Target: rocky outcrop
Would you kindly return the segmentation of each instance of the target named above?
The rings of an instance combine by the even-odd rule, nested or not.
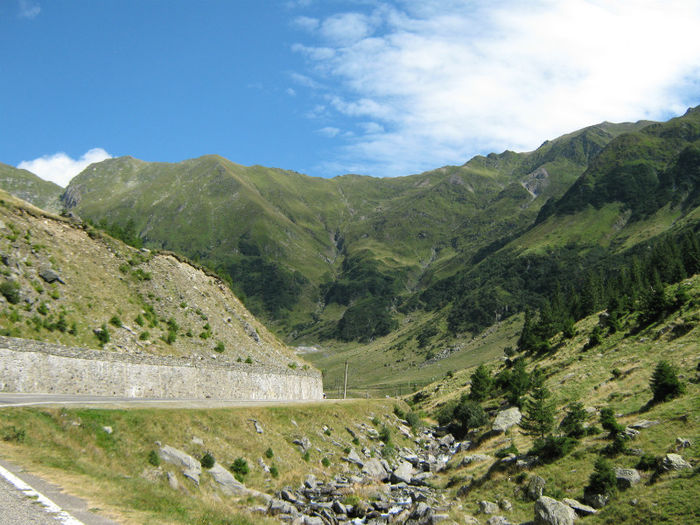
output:
[[[552,498],[546,496],[542,496],[535,502],[534,511],[535,512],[534,521],[535,525],[573,525],[576,515],[573,509],[569,506]]]
[[[495,418],[492,427],[492,431],[498,433],[504,432],[511,427],[520,423],[522,416],[520,410],[516,407],[511,407],[498,413]]]
[[[688,462],[683,459],[683,457],[677,454],[669,453],[664,456],[661,462],[660,467],[662,471],[667,471],[689,469],[693,467]]]

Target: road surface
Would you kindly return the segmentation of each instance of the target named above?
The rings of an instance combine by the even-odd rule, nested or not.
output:
[[[6,407],[37,406],[41,405],[54,406],[88,406],[116,408],[135,407],[174,408],[217,408],[236,407],[273,406],[344,401],[342,400],[321,400],[291,401],[271,400],[267,401],[251,400],[182,399],[131,398],[125,397],[115,397],[84,395],[45,394],[6,393],[0,392],[0,409]]]

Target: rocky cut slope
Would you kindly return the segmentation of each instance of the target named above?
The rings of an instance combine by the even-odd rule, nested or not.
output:
[[[136,355],[174,356],[202,363],[232,363],[302,372],[311,369],[253,317],[220,279],[172,254],[138,250],[75,221],[51,215],[3,192],[0,196],[0,329],[1,335],[51,342],[73,347],[98,348],[108,352]]]

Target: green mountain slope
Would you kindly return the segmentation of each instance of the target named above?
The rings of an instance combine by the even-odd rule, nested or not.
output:
[[[0,188],[17,197],[33,204],[38,207],[49,211],[56,212],[60,210],[61,206],[60,197],[63,192],[63,188],[51,182],[42,179],[29,171],[15,168],[6,164],[0,163]]]
[[[506,152],[472,159],[467,164],[389,180],[347,174],[330,180],[308,177],[295,172],[257,166],[245,167],[213,155],[174,164],[142,162],[129,157],[107,160],[89,167],[72,181],[65,193],[64,204],[84,218],[150,246],[178,251],[226,276],[254,313],[261,315],[280,333],[303,341],[329,338],[370,339],[395,327],[395,306],[409,301],[437,278],[456,273],[473,256],[503,238],[510,239],[527,228],[548,198],[561,196],[609,141],[627,130],[640,128],[648,123],[614,125],[605,123],[547,142],[531,153]]]

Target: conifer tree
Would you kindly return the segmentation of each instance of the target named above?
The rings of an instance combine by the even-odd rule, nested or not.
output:
[[[554,424],[554,407],[552,403],[549,399],[551,395],[550,391],[546,388],[544,374],[538,369],[534,369],[530,376],[530,391],[525,402],[525,410],[520,424],[521,428],[531,435],[533,435],[543,438],[552,431]]]
[[[475,401],[482,401],[488,397],[493,387],[493,380],[487,368],[482,364],[471,374],[471,384],[468,398]]]

